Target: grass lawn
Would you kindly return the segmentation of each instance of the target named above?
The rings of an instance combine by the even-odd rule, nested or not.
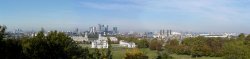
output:
[[[220,57],[203,57],[193,58],[189,55],[180,55],[172,54],[171,56],[175,59],[223,59]],[[112,50],[113,55],[113,59],[123,59],[125,56],[126,51],[130,49],[114,49],[116,50]],[[139,49],[142,51],[145,53],[146,53],[146,54],[149,58],[150,59],[156,59],[157,57],[157,51],[153,51],[147,48],[143,48],[145,49]]]
[[[127,51],[132,49],[122,48],[117,48],[112,50],[113,55],[113,59],[123,59],[125,56],[126,51]],[[156,51],[153,51],[149,49],[140,49],[142,51],[145,53],[146,53],[147,56],[149,56],[149,59],[156,59],[157,55]]]
[[[220,57],[204,57],[192,58],[191,56],[187,55],[180,55],[172,54],[171,56],[175,58],[173,59],[223,59]]]
[[[125,57],[125,53],[130,50],[132,49],[120,47],[118,44],[112,44],[112,50],[111,50],[113,55],[113,59],[123,59]],[[172,54],[171,56],[175,59],[223,59],[220,57],[203,57],[193,58],[189,55],[180,55]],[[142,51],[150,58],[148,59],[156,59],[157,57],[157,51],[151,50],[147,48],[139,49]],[[80,46],[85,47],[89,47],[90,49],[91,44],[80,44]],[[91,50],[89,51],[93,51],[95,50]]]

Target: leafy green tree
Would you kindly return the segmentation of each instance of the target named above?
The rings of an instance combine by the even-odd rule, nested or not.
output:
[[[92,54],[92,58],[90,59],[101,59],[101,53],[96,47],[94,51]]]
[[[137,40],[136,44],[138,48],[148,48],[149,46],[149,42],[145,39],[141,39],[143,40]]]
[[[224,49],[224,55],[225,53],[224,59],[249,59],[250,57],[250,50],[248,46],[244,44],[244,41],[242,40],[230,40],[229,42],[225,43],[223,47]]]
[[[31,59],[67,59],[80,58],[84,58],[84,59],[88,58],[88,50],[86,49],[84,49],[79,46],[68,36],[63,33],[55,31],[50,32],[47,36],[44,36],[43,32],[42,31],[38,33],[37,36],[34,37],[27,40],[23,42],[22,47],[23,45],[23,51],[24,55]]]
[[[5,26],[0,26],[0,40],[3,40],[5,35],[5,30],[8,28]]]
[[[244,43],[248,46],[250,47],[250,34],[248,35],[247,36],[245,39]]]
[[[177,53],[180,48],[179,49],[180,45],[179,47],[179,41],[176,39],[172,39],[174,40],[168,40],[166,44],[165,45],[166,50],[172,53]]]
[[[245,38],[245,34],[244,33],[240,33],[238,37],[238,39],[242,39],[243,40]]]
[[[111,52],[112,47],[110,38],[108,38],[108,45],[109,45],[106,53],[107,57],[107,59],[112,59],[112,50]]]
[[[192,39],[192,43],[190,44],[191,52],[192,57],[196,57],[207,56],[209,54],[210,50],[209,46],[207,45],[206,44],[206,39],[204,37],[198,36],[200,37],[196,37]]]
[[[0,26],[0,59],[21,59],[22,58],[22,54],[21,50],[22,52],[22,47],[20,41],[21,40],[14,39],[10,39],[6,38],[6,35],[5,30],[8,28],[6,26]]]
[[[207,46],[208,45],[211,50],[209,56],[215,57],[219,57],[223,56],[223,47],[222,49],[224,42],[225,41],[221,38],[208,38],[206,41]]]
[[[167,53],[168,52],[162,51],[161,52],[157,52],[158,54],[158,55],[156,59],[172,59],[174,58]]]

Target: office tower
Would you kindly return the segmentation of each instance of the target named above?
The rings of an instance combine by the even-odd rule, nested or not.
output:
[[[164,35],[165,34],[165,30],[160,30],[160,35]]]
[[[113,27],[113,34],[117,34],[118,32],[118,28],[117,27]]]
[[[101,24],[98,24],[98,32],[100,33],[105,31],[105,26]]]
[[[90,33],[96,33],[97,32],[96,27],[90,27],[89,30]]]
[[[107,24],[104,28],[104,30],[107,34],[108,30],[108,26]]]
[[[170,30],[169,34],[172,35],[172,30]]]

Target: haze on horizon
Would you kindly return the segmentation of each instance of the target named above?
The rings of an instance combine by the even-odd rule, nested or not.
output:
[[[0,24],[7,26],[9,30],[17,29],[19,28],[25,30],[39,30],[42,26],[46,29],[63,30],[73,30],[77,28],[84,30],[88,30],[89,26],[97,26],[97,24],[106,24],[112,27],[116,26],[122,31],[154,31],[162,29],[169,29],[182,31],[205,32],[237,32],[250,33],[250,16],[249,18],[250,12],[250,0],[0,0]]]

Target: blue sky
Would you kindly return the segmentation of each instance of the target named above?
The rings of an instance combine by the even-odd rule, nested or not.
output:
[[[43,27],[49,30],[74,30],[76,27],[82,30],[86,30],[91,26],[97,26],[97,24],[107,24],[111,26],[117,26],[122,31],[155,31],[161,29],[172,29],[178,31],[208,32],[241,32],[250,33],[250,0],[0,0],[0,24],[7,25],[9,30],[11,30],[19,28],[25,30],[37,30]]]

